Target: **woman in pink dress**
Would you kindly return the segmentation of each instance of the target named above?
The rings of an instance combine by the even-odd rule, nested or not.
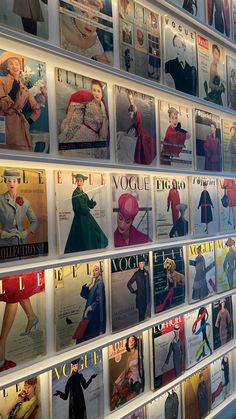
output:
[[[211,134],[207,136],[205,142],[204,140],[205,161],[205,170],[212,171],[221,171],[222,167],[221,166],[221,142],[219,138],[217,137],[216,132],[217,127],[215,122],[211,120],[210,130],[211,128]]]

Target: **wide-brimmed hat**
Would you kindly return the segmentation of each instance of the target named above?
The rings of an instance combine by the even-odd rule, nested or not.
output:
[[[228,238],[228,239],[225,244],[225,246],[231,247],[231,246],[235,245],[235,240],[231,238]]]
[[[8,178],[21,179],[21,174],[18,170],[10,169],[5,169],[2,176],[4,178]]]
[[[80,358],[73,360],[71,362],[72,365],[76,365],[79,364]]]
[[[134,219],[137,214],[139,211],[139,206],[136,197],[129,193],[126,193],[119,196],[118,203],[119,211],[122,215],[123,216],[128,219]]]
[[[180,326],[179,325],[175,325],[174,327],[174,331],[180,331]]]
[[[78,179],[82,179],[84,181],[88,179],[88,177],[81,174],[73,174],[73,177],[77,180]]]
[[[24,57],[21,55],[20,54],[9,51],[5,51],[1,56],[0,54],[0,68],[5,69],[7,64],[7,62],[10,58],[14,58],[18,59],[23,70],[24,64]]]

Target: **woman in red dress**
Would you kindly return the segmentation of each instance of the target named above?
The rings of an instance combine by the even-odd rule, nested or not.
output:
[[[205,142],[204,140],[205,161],[205,170],[214,171],[221,171],[221,144],[220,140],[216,135],[216,129],[217,129],[215,121],[211,121],[211,125],[210,126],[211,130],[211,134],[207,136]]]
[[[233,227],[235,230],[235,213],[234,208],[236,205],[236,183],[234,179],[231,179],[227,178],[229,179],[224,179],[223,186],[222,188],[225,189],[226,194],[228,198],[228,206],[229,210],[228,217],[228,224],[231,225],[232,225],[231,218],[231,213],[232,215]]]

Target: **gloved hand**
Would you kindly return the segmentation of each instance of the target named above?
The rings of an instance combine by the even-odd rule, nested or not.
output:
[[[23,232],[19,232],[19,237],[21,240],[25,240],[26,239],[28,235],[28,231],[26,230],[21,231]]]
[[[92,198],[91,200],[92,209],[93,208],[97,205],[96,200],[95,202]]]
[[[20,85],[18,81],[16,80],[14,80],[11,91],[8,94],[13,101],[15,101],[16,97],[17,94],[20,88]]]
[[[87,318],[89,312],[92,311],[92,307],[90,306],[88,306],[84,314],[84,317]]]
[[[186,133],[187,131],[183,129],[182,130],[181,124],[179,121],[175,129],[177,132],[181,132]]]
[[[20,236],[20,232],[16,230],[11,230],[13,231],[9,232],[2,230],[1,235],[1,239],[9,239],[15,237],[17,237],[18,239],[22,238]]]
[[[29,117],[27,120],[27,121],[29,124],[30,125],[34,123],[36,121],[34,121]]]

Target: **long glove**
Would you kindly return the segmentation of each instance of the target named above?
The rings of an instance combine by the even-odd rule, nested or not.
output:
[[[15,237],[17,237],[18,239],[22,238],[20,236],[20,232],[16,230],[14,230],[10,232],[4,231],[4,229],[1,233],[1,239],[9,239]]]
[[[8,95],[14,102],[16,98],[16,96],[20,88],[20,85],[18,81],[14,80],[11,91],[8,94]]]

